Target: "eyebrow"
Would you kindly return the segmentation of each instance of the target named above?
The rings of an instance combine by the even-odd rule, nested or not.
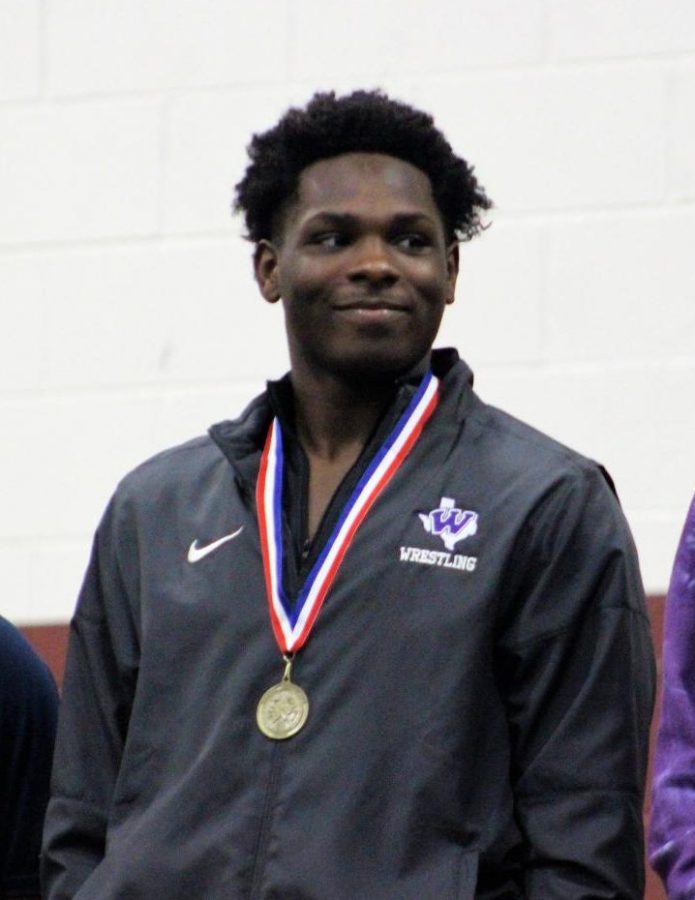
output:
[[[312,215],[303,223],[303,227],[321,223],[331,226],[353,229],[359,226],[361,219],[350,213],[340,213],[328,211],[321,211]],[[402,228],[425,224],[436,228],[436,223],[428,213],[416,212],[405,212],[397,214],[390,219],[388,224],[390,228]]]

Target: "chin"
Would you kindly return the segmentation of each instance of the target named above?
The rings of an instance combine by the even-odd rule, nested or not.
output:
[[[391,381],[404,375],[419,366],[428,355],[429,349],[419,351],[408,354],[395,354],[391,351],[385,349],[381,351],[363,352],[333,361],[329,368],[332,372],[346,380],[365,381],[369,382],[380,381],[387,379]]]

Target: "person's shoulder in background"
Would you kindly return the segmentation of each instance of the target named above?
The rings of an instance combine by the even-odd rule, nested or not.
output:
[[[16,900],[40,897],[39,876],[39,857],[44,816],[49,794],[50,775],[57,720],[58,692],[50,670],[15,626],[0,616],[0,898]]]
[[[666,602],[663,655],[663,696],[654,767],[652,812],[649,839],[650,862],[662,879],[672,900],[691,900],[695,895],[695,498],[692,499],[676,555]]]

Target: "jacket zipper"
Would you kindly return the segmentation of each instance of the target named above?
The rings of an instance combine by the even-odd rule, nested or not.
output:
[[[262,881],[266,863],[267,851],[273,816],[273,808],[276,800],[280,771],[283,758],[281,754],[282,748],[279,742],[275,742],[272,751],[270,770],[263,803],[262,815],[255,848],[249,900],[261,900]]]

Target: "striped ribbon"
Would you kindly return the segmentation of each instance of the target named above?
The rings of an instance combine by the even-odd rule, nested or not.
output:
[[[404,412],[374,457],[343,508],[335,527],[300,590],[296,602],[291,604],[283,589],[282,494],[284,458],[281,427],[276,417],[271,424],[262,455],[256,490],[256,499],[266,592],[273,631],[282,653],[292,653],[301,648],[308,638],[322,605],[355,534],[373,504],[404,462],[438,403],[440,381],[428,370]]]

